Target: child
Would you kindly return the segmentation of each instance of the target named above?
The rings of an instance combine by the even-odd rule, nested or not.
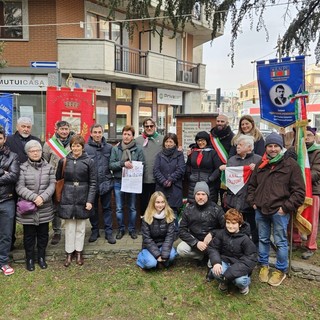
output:
[[[244,295],[248,294],[249,290],[249,286],[251,281],[250,276],[257,262],[257,256],[256,247],[249,237],[250,233],[250,228],[248,223],[244,221],[240,212],[235,209],[229,209],[225,215],[226,225],[225,229],[218,231],[215,237],[209,244],[208,248],[209,258],[213,268],[209,270],[208,277],[209,279],[216,278],[220,283],[218,288],[222,291],[228,291],[228,284],[232,282],[235,286],[239,288],[240,293]]]
[[[175,235],[174,214],[167,201],[163,193],[159,191],[157,191],[152,194],[142,222],[141,230],[143,239],[142,246],[142,250],[138,255],[136,264],[143,269],[150,269],[162,265],[167,267],[175,258],[177,254],[175,249],[173,248],[173,244]]]

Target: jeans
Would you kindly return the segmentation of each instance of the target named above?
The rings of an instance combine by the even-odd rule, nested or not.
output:
[[[276,256],[276,263],[275,268],[283,272],[286,272],[288,267],[288,251],[287,228],[290,218],[290,214],[280,214],[277,212],[271,215],[266,215],[262,214],[259,210],[256,210],[256,223],[258,228],[259,240],[259,255],[258,259],[259,263],[263,266],[268,266],[269,264],[270,239],[271,234],[271,230],[273,230],[274,243],[277,249]]]
[[[125,231],[124,216],[123,208],[124,210],[125,196],[126,198],[126,203],[128,211],[129,218],[129,222],[128,227],[129,232],[135,231],[136,217],[137,212],[136,209],[136,194],[130,193],[121,192],[121,182],[119,181],[115,181],[114,184],[114,192],[116,204],[116,214],[118,225],[119,230],[123,231]]]
[[[143,249],[143,250],[139,252],[136,263],[138,266],[144,269],[149,269],[154,268],[156,267],[158,262],[156,258],[146,249]],[[169,258],[164,264],[167,267],[172,263],[177,255],[177,254],[176,250],[172,247]],[[160,249],[160,253],[162,249],[162,247],[161,246]]]
[[[15,214],[15,200],[8,200],[0,203],[0,267],[8,263],[9,259],[9,254],[11,246],[13,225]]]
[[[232,282],[234,285],[240,289],[243,289],[249,286],[251,282],[251,278],[247,275],[245,275],[234,279]],[[214,278],[221,282],[223,281],[221,277],[226,271],[230,266],[230,264],[223,261],[221,262],[222,268],[222,272],[221,276],[215,275],[213,272],[213,270],[211,271]]]
[[[37,250],[38,254],[37,255],[38,259],[41,258],[45,258],[45,253],[48,242],[49,236],[49,223],[43,223],[39,225],[23,225],[24,236],[23,238],[24,246],[26,254],[26,258],[27,260],[32,259],[34,259],[34,252],[35,244],[37,244]]]
[[[92,232],[98,232],[99,228],[99,215],[98,211],[99,199],[102,207],[103,213],[104,225],[105,235],[111,235],[112,233],[112,215],[111,200],[112,192],[110,191],[105,194],[100,196],[99,194],[96,194],[94,205],[93,215],[91,216],[90,217],[90,221],[92,228]]]

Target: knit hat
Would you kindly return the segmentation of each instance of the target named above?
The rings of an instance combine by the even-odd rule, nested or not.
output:
[[[209,188],[206,182],[202,181],[201,182],[197,182],[194,188],[194,196],[195,196],[197,192],[201,191],[205,192],[208,196],[209,198],[210,193]]]
[[[211,143],[210,142],[210,138],[209,134],[205,131],[202,131],[198,132],[195,138],[195,142],[196,141],[200,139],[202,139],[206,140],[207,144]]]
[[[308,127],[307,125],[306,130],[312,132],[314,136],[315,135],[316,135],[317,128],[313,128],[309,126]]]
[[[265,142],[265,146],[269,145],[270,144],[276,144],[280,146],[282,149],[283,147],[283,140],[282,136],[281,136],[278,134],[274,132],[273,132],[267,136]]]

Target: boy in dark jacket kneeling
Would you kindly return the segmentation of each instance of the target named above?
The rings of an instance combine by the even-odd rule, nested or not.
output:
[[[249,237],[250,233],[250,227],[248,223],[244,221],[240,212],[235,209],[229,209],[225,215],[226,226],[224,230],[219,230],[213,240],[209,243],[208,252],[210,261],[213,267],[208,271],[207,280],[216,279],[220,282],[219,287],[220,291],[228,291],[228,283],[232,283],[239,288],[240,293],[244,295],[248,294],[249,290],[249,286],[251,281],[250,276],[257,262],[257,254],[256,247]]]

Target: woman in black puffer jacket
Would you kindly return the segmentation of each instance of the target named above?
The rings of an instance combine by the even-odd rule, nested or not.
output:
[[[154,268],[160,265],[169,266],[173,261],[177,255],[176,251],[173,247],[175,229],[174,224],[175,217],[173,211],[170,207],[163,193],[157,190],[151,197],[143,219],[141,228],[143,241],[142,246],[142,251],[138,254],[137,261],[138,266],[144,269],[149,269]]]
[[[85,234],[85,219],[89,218],[92,211],[92,206],[94,202],[96,190],[96,179],[94,163],[84,151],[85,141],[81,135],[76,135],[71,138],[70,145],[72,151],[67,155],[66,160],[62,159],[59,162],[56,175],[57,181],[64,177],[64,186],[62,193],[61,201],[58,207],[59,217],[65,219],[65,248],[67,256],[64,266],[69,267],[74,251],[76,255],[76,261],[78,265],[83,265],[83,260],[82,253],[84,244]],[[62,175],[63,162],[66,161],[64,173]]]

